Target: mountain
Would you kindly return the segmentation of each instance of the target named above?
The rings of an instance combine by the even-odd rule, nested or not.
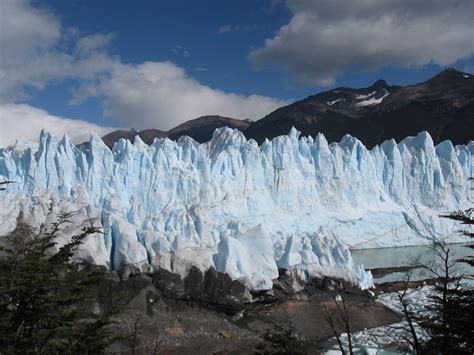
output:
[[[102,139],[106,145],[111,149],[115,143],[120,139],[124,139],[128,140],[133,141],[137,134],[146,144],[151,144],[155,138],[162,138],[166,137],[166,132],[161,130],[153,129],[147,129],[139,132],[134,129],[127,130],[117,130],[109,133],[103,136]]]
[[[439,214],[470,207],[468,177],[473,175],[474,143],[454,147],[449,140],[435,146],[427,131],[404,139],[399,143],[390,140],[370,150],[354,137],[344,136],[340,142],[329,144],[322,134],[312,138],[303,137],[293,128],[289,134],[258,145],[238,131],[223,127],[216,130],[209,142],[200,144],[185,136],[177,141],[157,140],[149,146],[137,137],[133,142],[121,139],[110,150],[98,135],[93,135],[88,151],[79,149],[66,137],[59,140],[43,132],[38,144],[18,144],[0,151],[0,181],[11,180],[0,199],[0,235],[6,235],[15,228],[19,214],[36,229],[51,224],[62,211],[76,211],[71,224],[64,227],[64,238],[69,238],[77,232],[68,228],[94,224],[104,232],[88,238],[77,256],[79,260],[106,266],[113,270],[134,270],[152,272],[164,269],[185,277],[194,265],[203,272],[212,268],[244,283],[251,290],[269,290],[280,269],[291,269],[304,279],[327,276],[343,278],[367,287],[371,282],[370,275],[353,263],[349,249],[431,244],[434,237],[445,237],[450,241],[461,241],[451,220],[439,218]],[[373,94],[363,100],[379,100]]]
[[[280,108],[252,124],[245,133],[246,137],[255,139],[260,143],[279,135],[287,134],[293,126],[306,136],[323,133],[330,142],[338,142],[346,133],[356,137],[369,148],[393,137],[397,142],[407,136],[414,135],[421,131],[428,131],[436,143],[449,139],[455,144],[463,144],[474,138],[474,76],[451,69],[446,69],[428,81],[406,87],[390,86],[383,80],[379,80],[369,87],[358,89],[342,87],[310,96],[305,99]]]
[[[188,136],[199,142],[205,142],[210,140],[215,129],[222,127],[236,128],[243,132],[251,125],[251,120],[241,120],[215,115],[210,115],[208,116],[204,116],[191,120],[185,122],[168,131],[163,131],[155,129],[146,129],[141,131],[137,131],[133,129],[129,130],[120,130],[114,131],[102,137],[102,139],[106,145],[110,148],[121,138],[133,141],[134,137],[138,135],[146,144],[151,144],[155,138],[163,138],[167,137],[172,140],[177,140],[182,136]],[[88,147],[87,142],[80,144]]]
[[[213,116],[203,116],[193,120],[190,120],[168,131],[166,136],[172,140],[176,140],[185,135],[191,137],[196,141],[201,143],[209,141],[211,139],[215,129],[222,127],[235,128],[244,133],[253,122],[249,120],[242,120],[225,117],[215,115]]]
[[[121,138],[132,140],[137,134],[146,144],[151,144],[155,138],[167,137],[174,140],[186,135],[201,143],[210,140],[215,129],[222,127],[236,128],[245,134],[247,139],[255,139],[258,143],[288,133],[293,126],[305,136],[315,136],[319,133],[323,133],[329,142],[339,142],[346,133],[358,138],[366,147],[372,147],[392,138],[399,141],[405,137],[424,131],[428,131],[436,144],[449,139],[455,144],[463,144],[474,138],[474,75],[461,72],[454,69],[446,69],[428,81],[406,87],[389,85],[383,80],[379,80],[369,87],[356,89],[345,87],[341,87],[314,95],[276,110],[258,121],[241,120],[219,116],[203,116],[186,122],[168,131],[148,129],[139,132],[134,130],[126,131],[121,130],[112,132],[102,137],[109,149]]]

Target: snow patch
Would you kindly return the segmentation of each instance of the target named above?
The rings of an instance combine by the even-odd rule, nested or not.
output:
[[[377,99],[375,98],[373,98],[356,103],[356,106],[360,107],[369,106],[380,104],[383,100],[385,98],[390,95],[390,93],[386,91],[384,95],[381,97]]]
[[[374,91],[370,93],[365,95],[358,95],[356,96],[356,100],[359,100],[367,98],[376,94],[376,91]]]
[[[331,106],[338,102],[339,102],[344,99],[338,99],[331,101],[325,103],[330,106]]]

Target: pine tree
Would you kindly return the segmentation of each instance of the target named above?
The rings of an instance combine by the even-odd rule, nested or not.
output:
[[[415,354],[474,354],[474,288],[462,284],[466,278],[472,279],[474,275],[459,275],[455,274],[455,268],[458,263],[466,263],[474,267],[474,256],[470,255],[461,259],[456,259],[452,254],[449,246],[441,243],[437,243],[431,248],[437,259],[430,265],[421,265],[426,269],[437,279],[433,294],[429,296],[431,303],[425,306],[425,315],[417,315],[409,310],[405,297],[409,281],[409,277],[406,281],[404,291],[399,296],[403,312],[408,323],[406,340],[412,347]],[[465,227],[460,233],[474,239],[474,234],[470,228],[474,225],[474,207],[463,211],[456,211],[440,217],[451,219],[459,222]],[[421,337],[415,326],[415,321],[423,330],[425,336]],[[470,244],[465,246],[474,250],[474,245]]]
[[[474,289],[471,287],[462,287],[461,283],[462,279],[460,277],[456,284],[446,291],[447,295],[446,308],[444,312],[446,315],[446,325],[442,332],[447,339],[442,343],[445,354],[451,353],[464,354],[474,354]],[[474,239],[474,234],[471,227],[474,225],[474,207],[463,211],[456,211],[442,217],[454,220],[460,222],[464,228],[459,232],[464,235]],[[474,257],[472,254],[460,259],[456,260],[456,262],[466,263],[474,268]],[[474,244],[467,244],[467,248],[474,249]],[[472,279],[474,275],[462,275]],[[434,338],[439,338],[439,333]],[[471,182],[474,179],[470,178]]]
[[[56,252],[52,252],[57,235],[64,224],[70,223],[71,213],[64,213],[51,227],[49,231],[43,234],[37,234],[27,225],[20,218],[16,229],[9,235],[1,238],[2,244],[0,251],[0,354],[15,354],[36,353],[40,354],[101,353],[114,339],[110,334],[107,327],[111,322],[111,313],[105,313],[92,319],[87,313],[85,306],[89,296],[88,290],[91,285],[96,284],[103,279],[104,273],[99,270],[83,267],[72,262],[71,258],[86,236],[100,232],[97,228],[90,226],[84,227],[80,234],[72,236],[71,241],[63,246]]]
[[[421,321],[421,325],[430,336],[428,348],[437,350],[444,354],[474,354],[474,288],[462,286],[463,278],[472,278],[474,275],[454,275],[453,268],[459,262],[474,266],[474,256],[470,255],[461,259],[454,259],[447,245],[439,245],[435,252],[441,261],[440,274],[433,270],[441,282],[435,286],[435,293],[431,298],[433,305],[429,306],[432,315]],[[463,227],[460,233],[474,239],[474,234],[470,228],[474,225],[474,207],[466,210],[455,211],[440,217],[451,219],[460,222]],[[470,244],[465,246],[474,250],[474,244]]]

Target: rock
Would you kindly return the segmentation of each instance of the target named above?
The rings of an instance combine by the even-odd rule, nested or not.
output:
[[[124,265],[118,272],[118,274],[120,278],[122,281],[126,281],[132,276],[139,275],[141,272],[140,267],[139,269],[136,265],[132,265],[126,264],[128,265]]]
[[[233,313],[242,309],[244,305],[252,300],[252,296],[244,285],[238,281],[231,279],[229,275],[218,272],[212,267],[204,273],[196,267],[193,266],[184,280],[178,275],[164,269],[160,269],[153,277],[153,284],[162,291],[165,297],[189,300],[209,304],[226,311]]]
[[[161,268],[153,275],[152,279],[153,285],[163,292],[163,296],[171,298],[178,298],[182,299],[186,298],[186,294],[183,281],[180,275],[171,272],[165,269]]]
[[[238,312],[230,319],[235,322],[243,318],[244,316],[244,310]]]
[[[228,339],[234,336],[233,335],[231,332],[227,331],[223,331],[219,333],[220,336],[225,339]]]
[[[175,327],[164,328],[163,330],[164,332],[170,335],[178,336],[179,335],[183,335],[185,331],[185,329],[181,326],[177,326]]]
[[[278,279],[272,281],[274,286],[273,290],[279,298],[292,299],[305,299],[307,298],[304,292],[306,282],[299,277],[298,273],[292,270],[279,269],[279,275]]]

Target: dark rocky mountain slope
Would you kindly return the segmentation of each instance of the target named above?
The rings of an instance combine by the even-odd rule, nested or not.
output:
[[[238,129],[244,133],[253,122],[249,120],[242,120],[225,117],[215,115],[213,116],[204,116],[191,120],[185,122],[165,133],[167,137],[173,140],[178,140],[181,136],[186,135],[201,143],[210,140],[215,129],[221,127],[227,126],[228,127]]]
[[[293,126],[304,134],[314,136],[321,131],[330,142],[339,141],[346,133],[354,136],[370,147],[392,138],[398,141],[410,135],[415,135],[421,131],[428,131],[436,144],[449,138],[455,144],[465,143],[474,138],[474,76],[451,69],[446,69],[428,81],[406,87],[390,86],[381,79],[368,88],[355,89],[342,87],[315,95],[276,110],[262,119],[255,122],[244,134],[248,137],[261,142],[265,139],[288,133]]]
[[[355,136],[370,148],[392,138],[399,141],[406,137],[415,135],[421,131],[428,131],[436,143],[449,139],[455,144],[463,144],[474,138],[474,75],[447,68],[428,81],[406,87],[389,85],[383,80],[379,80],[369,87],[356,89],[345,87],[341,87],[314,95],[280,108],[255,122],[219,116],[203,116],[186,122],[168,131],[149,129],[138,132],[134,130],[126,131],[121,130],[112,132],[103,137],[104,142],[110,147],[120,138],[132,139],[138,134],[146,144],[151,144],[155,138],[167,137],[175,141],[185,134],[200,142],[204,142],[210,140],[215,129],[224,126],[240,129],[248,139],[252,138],[261,144],[266,138],[271,139],[277,136],[287,134],[293,126],[305,136],[315,136],[319,133],[323,133],[329,142],[339,141],[346,133]]]
[[[244,133],[253,121],[236,119],[216,115],[202,116],[198,118],[184,122],[168,131],[163,131],[156,129],[147,129],[140,131],[134,129],[128,130],[119,130],[111,132],[101,138],[110,149],[121,138],[129,140],[133,142],[134,137],[138,135],[146,144],[151,144],[155,138],[162,138],[167,137],[173,140],[177,140],[182,136],[188,136],[201,143],[210,140],[215,129],[221,127],[225,126],[238,129]],[[81,144],[87,147],[88,143]]]

